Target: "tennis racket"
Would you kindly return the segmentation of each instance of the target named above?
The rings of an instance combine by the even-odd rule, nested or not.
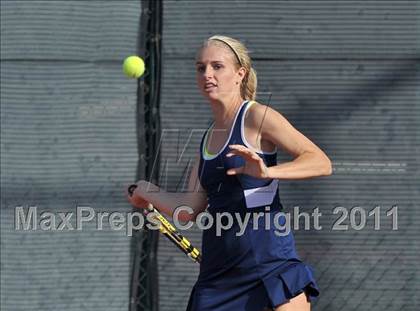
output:
[[[176,229],[158,210],[154,208],[152,204],[149,203],[147,209],[148,212],[153,212],[154,218],[158,220],[160,224],[159,227],[159,231],[164,235],[171,241],[182,251],[190,258],[195,262],[200,263],[201,261],[201,256],[200,252],[197,248],[193,247],[189,240],[180,234]],[[131,197],[133,193],[137,186],[136,184],[133,184],[128,187],[128,192]]]

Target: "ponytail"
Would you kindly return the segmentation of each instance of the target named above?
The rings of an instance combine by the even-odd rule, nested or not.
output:
[[[256,71],[251,66],[250,70],[242,81],[241,88],[241,94],[244,99],[249,100],[255,100],[256,96],[257,86],[257,78]]]

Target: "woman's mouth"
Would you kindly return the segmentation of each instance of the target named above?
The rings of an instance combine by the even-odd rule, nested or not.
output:
[[[204,85],[204,89],[207,93],[208,92],[215,90],[217,87],[218,86],[212,83],[207,83]]]

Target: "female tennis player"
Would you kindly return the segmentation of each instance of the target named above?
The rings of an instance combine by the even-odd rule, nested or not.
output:
[[[265,310],[286,311],[308,311],[312,300],[319,295],[319,289],[314,278],[312,268],[300,260],[296,252],[292,233],[278,230],[273,226],[266,227],[267,217],[274,224],[277,214],[283,209],[278,192],[278,180],[303,179],[332,174],[331,162],[324,152],[295,128],[276,110],[255,101],[257,81],[247,50],[241,42],[227,36],[212,36],[199,49],[196,60],[196,76],[198,87],[210,104],[214,120],[203,136],[196,162],[189,179],[189,191],[185,193],[169,193],[146,181],[139,181],[132,197],[127,197],[134,206],[145,207],[148,201],[161,211],[172,217],[176,206],[187,205],[193,209],[193,214],[185,212],[178,215],[181,221],[195,220],[197,215],[206,209],[216,220],[216,213],[237,213],[245,220],[248,214],[264,213],[264,217],[250,217],[243,234],[239,234],[239,224],[236,220],[230,228],[217,235],[215,226],[203,231],[202,248],[202,259],[198,279],[191,292],[187,311],[261,311]],[[276,163],[278,148],[294,157],[292,161],[280,164]],[[286,224],[284,215],[276,219],[281,225]]]

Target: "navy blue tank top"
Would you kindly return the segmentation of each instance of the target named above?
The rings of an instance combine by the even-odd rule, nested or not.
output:
[[[226,175],[228,169],[242,166],[246,163],[241,156],[226,157],[226,154],[230,151],[229,144],[239,144],[254,150],[263,160],[267,167],[273,166],[277,164],[277,151],[269,152],[263,152],[260,150],[255,150],[247,141],[244,134],[244,122],[246,112],[253,103],[249,101],[245,101],[241,105],[235,117],[229,136],[221,150],[216,155],[210,155],[206,149],[210,129],[214,126],[214,122],[209,128],[203,136],[200,146],[200,152],[201,156],[199,168],[199,176],[202,187],[206,190],[208,198],[209,210],[230,207],[230,211],[241,202],[238,207],[243,206],[248,209],[264,206],[272,204],[277,193],[278,184],[278,180],[256,178],[246,174],[232,175]]]

